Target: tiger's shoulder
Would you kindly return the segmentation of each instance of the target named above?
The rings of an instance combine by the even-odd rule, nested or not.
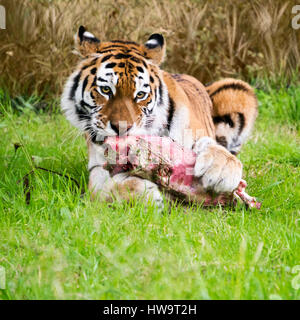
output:
[[[178,123],[183,121],[187,118],[188,126],[193,132],[196,139],[206,136],[214,138],[232,153],[237,154],[240,150],[242,145],[249,137],[254,125],[258,112],[258,102],[253,88],[246,82],[238,79],[228,78],[222,79],[205,86],[198,80],[191,76],[183,74],[169,74],[164,71],[164,80],[166,83],[169,91],[169,95],[173,100],[174,108],[178,115],[176,120],[173,125],[174,129],[178,127]]]
[[[206,89],[200,81],[190,75],[182,74],[174,74],[163,72],[163,78],[168,90],[170,98],[173,102],[175,114],[175,110],[178,116],[175,120],[174,127],[179,122],[186,121],[188,129],[192,130],[194,138],[198,139],[203,136],[215,138],[215,131],[212,119],[212,114],[213,108],[211,99],[210,99]]]

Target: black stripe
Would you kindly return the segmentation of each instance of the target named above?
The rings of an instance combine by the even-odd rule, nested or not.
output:
[[[171,123],[174,115],[175,110],[175,106],[174,101],[169,95],[169,104],[168,111],[167,124],[167,128],[170,132]]]
[[[120,63],[119,62],[118,67],[122,68],[125,67],[125,63]]]
[[[77,109],[76,112],[78,116],[79,120],[84,121],[82,120],[89,121],[90,119],[90,117],[87,112],[81,109]]]
[[[148,67],[145,61],[143,59],[141,60],[145,68],[147,69]]]
[[[132,57],[132,55],[128,55],[120,53],[116,55],[114,55],[115,60],[116,59],[123,59]]]
[[[87,103],[83,100],[82,101],[81,99],[80,104],[83,109],[85,109],[85,107],[92,108],[96,107],[94,106],[93,106]]]
[[[152,99],[149,99],[151,100],[147,102],[147,106],[152,103]]]
[[[97,71],[97,68],[92,68],[94,69],[90,69],[92,70],[90,71],[92,75],[95,75]]]
[[[90,116],[89,113],[84,106],[84,105],[79,104],[81,105],[80,106],[76,104],[76,113],[78,116],[79,120],[90,120]]]
[[[96,140],[97,136],[97,134],[94,130],[90,128],[89,133],[90,133],[91,141],[96,144],[99,142]]]
[[[95,99],[95,96],[93,92],[94,91],[96,91],[96,89],[93,89],[90,93],[90,95],[94,102]]]
[[[142,67],[138,66],[137,65],[137,70],[142,73],[144,73],[144,71]]]
[[[239,125],[239,129],[238,134],[242,134],[241,133],[245,125],[245,118],[243,114],[242,113],[238,113],[240,123]]]
[[[95,63],[98,59],[98,58],[99,57],[95,58],[88,64],[82,67],[82,70],[84,70],[94,65]]]
[[[100,77],[98,77],[98,80],[104,82],[108,82],[108,81]]]
[[[129,62],[127,63],[128,69],[130,72],[134,70],[134,65],[131,63]]]
[[[101,64],[102,63],[106,61],[114,55],[111,54],[109,55],[108,55],[102,58],[104,59],[101,60]]]
[[[109,49],[107,50],[97,50],[96,53],[103,54],[108,53],[112,53],[113,50],[113,52],[117,50],[118,49]]]
[[[150,82],[153,83],[154,83],[154,79],[151,75],[150,77]]]
[[[116,66],[116,63],[112,62],[114,63],[110,63],[105,66],[105,68],[112,68]]]
[[[88,81],[88,77],[87,75],[83,82],[82,89],[82,97],[84,97],[84,92],[86,88]]]
[[[210,98],[211,98],[215,95],[221,92],[222,91],[226,90],[231,89],[235,90],[248,91],[248,89],[242,85],[238,83],[232,83],[230,84],[226,84],[220,87],[215,91],[211,94],[210,93]]]
[[[224,147],[227,148],[227,140],[225,136],[217,136],[216,139],[217,142]]]
[[[79,81],[81,76],[81,70],[74,78],[72,87],[70,92],[69,99],[74,100],[74,96],[77,88],[78,88]]]
[[[227,124],[232,128],[234,127],[234,122],[232,120],[230,115],[228,114],[227,114],[223,116],[219,116],[213,117],[213,121],[215,125],[216,124],[223,122]]]
[[[159,78],[159,96],[160,94],[159,100],[159,104],[162,105],[163,103],[163,86],[161,81],[159,77],[158,80]]]
[[[84,66],[83,66],[81,70],[83,71],[84,70],[90,67],[92,65],[89,64]]]
[[[90,172],[96,168],[101,167],[99,168],[103,168],[103,165],[95,165],[88,169],[89,173]]]
[[[95,76],[93,80],[91,87],[92,85],[92,87],[97,86],[96,80],[97,82],[97,77]]]
[[[127,52],[131,52],[135,54],[141,56],[139,57],[145,58],[145,56],[136,49],[134,48],[129,49],[131,50],[127,50]],[[142,60],[143,62],[143,59]]]
[[[137,63],[140,63],[141,61],[141,60],[133,56],[131,56],[130,59],[131,60]]]
[[[230,127],[234,127],[234,122],[232,120],[230,115],[228,114],[227,114],[223,116],[224,120],[224,122],[229,124]]]

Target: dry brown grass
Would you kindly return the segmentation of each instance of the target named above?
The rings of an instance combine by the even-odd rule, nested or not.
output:
[[[296,2],[287,0],[237,1],[221,0],[217,1],[197,0],[175,1],[169,0],[150,0],[146,1],[132,0],[72,0],[5,0],[0,2],[7,10],[7,30],[0,30],[0,72],[2,81],[13,94],[30,94],[34,92],[59,95],[63,83],[79,58],[73,54],[73,36],[80,24],[85,25],[102,40],[125,39],[144,42],[152,32],[162,32],[167,40],[167,57],[163,68],[173,72],[185,72],[193,75],[205,83],[225,76],[240,77],[247,80],[264,76],[274,77],[283,76],[288,78],[299,69],[300,53],[300,31],[293,30],[291,26],[291,8]]]

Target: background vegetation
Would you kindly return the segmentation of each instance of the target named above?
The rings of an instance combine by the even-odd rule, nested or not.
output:
[[[195,76],[204,83],[226,76],[239,77],[249,81],[260,78],[266,78],[288,84],[299,75],[300,51],[300,32],[292,29],[291,25],[292,15],[291,8],[298,2],[293,0],[255,0],[251,1],[227,0],[210,1],[206,0],[151,0],[147,1],[135,0],[1,0],[0,4],[5,6],[7,14],[7,30],[0,30],[0,72],[2,83],[15,95],[30,95],[34,93],[55,96],[59,95],[63,84],[78,59],[73,53],[73,36],[81,24],[86,26],[102,40],[123,39],[145,42],[152,32],[162,32],[167,40],[167,57],[163,68],[173,72],[185,72]]]

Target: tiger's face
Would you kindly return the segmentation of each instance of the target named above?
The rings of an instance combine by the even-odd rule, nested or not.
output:
[[[162,78],[159,64],[163,58],[165,50],[164,38],[157,33],[151,36],[144,46],[133,42],[117,41],[106,42],[102,43],[90,33],[86,31],[84,27],[80,27],[76,39],[77,47],[83,58],[78,68],[70,77],[65,86],[61,101],[63,110],[72,124],[89,133],[92,142],[99,142],[104,140],[106,136],[122,135],[127,134],[133,135],[142,134],[156,134],[165,127],[167,120],[168,93]]]

